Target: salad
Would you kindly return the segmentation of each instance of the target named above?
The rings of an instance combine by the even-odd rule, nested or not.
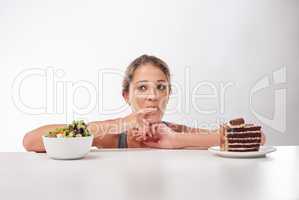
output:
[[[64,138],[64,137],[68,138],[77,137],[84,137],[91,136],[91,135],[87,128],[87,124],[82,120],[78,120],[80,121],[73,121],[72,124],[68,124],[67,126],[60,128],[56,128],[56,129],[45,134],[45,137],[60,138]]]

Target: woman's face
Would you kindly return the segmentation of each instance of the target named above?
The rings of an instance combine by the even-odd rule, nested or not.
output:
[[[147,115],[147,119],[151,122],[157,122],[161,121],[163,115],[169,98],[169,83],[164,73],[157,67],[150,64],[146,64],[138,67],[135,71],[131,82],[129,88],[129,93],[124,95],[127,102],[131,104],[132,111],[137,111],[141,109],[150,108],[154,108],[158,110],[152,114]]]

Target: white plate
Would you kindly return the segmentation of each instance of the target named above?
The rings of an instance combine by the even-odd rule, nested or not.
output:
[[[220,151],[220,147],[218,146],[212,146],[214,147],[210,147],[208,150],[214,154],[215,154],[222,157],[237,158],[252,158],[265,157],[266,155],[267,154],[276,151],[276,148],[271,146],[261,146],[259,150],[260,151],[250,152],[234,152],[224,151]]]

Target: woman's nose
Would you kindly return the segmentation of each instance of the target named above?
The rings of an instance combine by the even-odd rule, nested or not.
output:
[[[152,100],[153,101],[158,99],[158,93],[155,89],[151,89],[149,93],[147,95],[146,99],[148,100]]]

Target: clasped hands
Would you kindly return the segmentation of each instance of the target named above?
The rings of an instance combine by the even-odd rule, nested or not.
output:
[[[156,122],[151,122],[147,118],[147,116],[154,112],[156,112],[156,110],[151,108],[147,108],[133,113],[126,117],[125,118],[125,122],[131,126],[130,131],[134,140],[142,143],[149,147],[162,148],[180,148],[177,143],[176,138],[175,138],[178,133],[173,130],[164,123],[162,121]]]

